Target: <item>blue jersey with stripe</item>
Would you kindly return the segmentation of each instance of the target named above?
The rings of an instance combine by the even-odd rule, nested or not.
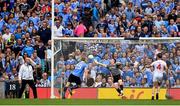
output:
[[[77,64],[76,65],[74,71],[73,70],[72,74],[78,77],[83,77],[83,76],[85,69],[88,65],[83,61],[82,61]]]

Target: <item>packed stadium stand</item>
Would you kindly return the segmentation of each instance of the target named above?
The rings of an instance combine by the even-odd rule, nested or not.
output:
[[[34,68],[35,70],[34,75],[37,88],[38,87],[50,87],[50,67],[51,65],[50,60],[52,52],[51,49],[51,0],[1,0],[0,3],[0,80],[6,82],[6,93],[10,90],[15,90],[8,84],[12,83],[18,86],[18,82],[16,82],[18,79],[18,74],[20,66],[24,63],[24,61],[23,57],[29,57],[37,64]],[[10,97],[9,93],[8,95],[7,93],[6,97]],[[17,88],[19,87],[14,87]]]
[[[180,37],[179,29],[180,31],[180,19],[179,12],[180,8],[178,0],[55,0],[55,24],[54,28],[55,32],[55,37],[124,37],[128,38],[149,37]]]

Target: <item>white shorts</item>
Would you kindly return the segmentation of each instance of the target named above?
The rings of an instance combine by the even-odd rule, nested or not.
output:
[[[154,71],[153,74],[153,82],[161,82],[163,78],[163,73],[156,71]]]

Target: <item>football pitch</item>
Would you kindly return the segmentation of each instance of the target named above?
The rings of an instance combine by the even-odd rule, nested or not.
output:
[[[134,105],[139,106],[139,105],[144,106],[162,106],[166,105],[167,106],[171,106],[173,105],[180,106],[180,101],[178,100],[153,100],[155,101],[147,100],[113,100],[105,99],[97,100],[93,99],[95,100],[84,99],[86,100],[80,99],[68,99],[64,100],[56,99],[0,99],[0,105],[3,106],[8,106],[13,105],[17,106],[18,105],[25,106],[29,105],[34,106],[66,106],[96,106],[94,105],[101,106],[105,106],[103,105],[110,106],[130,106]]]

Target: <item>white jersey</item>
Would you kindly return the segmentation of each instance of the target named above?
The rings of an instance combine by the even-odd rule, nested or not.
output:
[[[150,65],[154,67],[154,71],[156,71],[162,73],[165,71],[165,67],[167,66],[166,62],[162,60],[159,60],[155,61]]]
[[[54,26],[54,36],[57,37],[62,37],[63,36],[63,32],[64,28],[61,24],[59,28],[56,26]]]
[[[161,82],[163,78],[163,72],[165,71],[165,67],[167,67],[166,62],[162,60],[159,60],[155,61],[150,65],[154,67],[153,78],[153,82]]]

